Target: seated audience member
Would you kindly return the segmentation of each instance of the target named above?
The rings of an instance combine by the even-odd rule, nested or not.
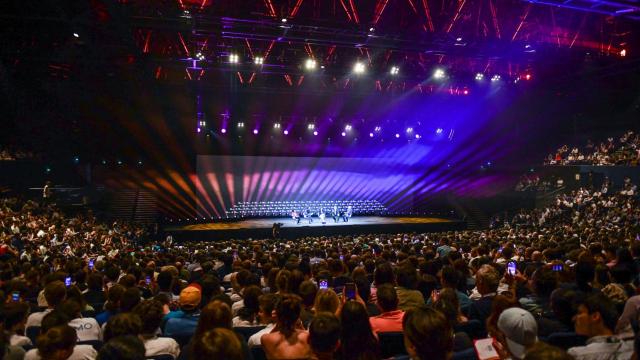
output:
[[[501,314],[498,320],[497,327],[500,332],[499,336],[496,337],[501,346],[499,350],[512,359],[523,360],[528,350],[537,343],[537,335],[538,331],[536,321],[532,314],[525,310],[516,307],[504,310]]]
[[[298,359],[307,358],[311,355],[311,350],[308,343],[308,332],[303,329],[300,325],[301,300],[297,295],[285,294],[281,298],[276,307],[276,312],[277,324],[275,329],[270,333],[262,335],[261,340],[267,359]]]
[[[567,352],[560,348],[553,346],[540,342],[529,349],[525,355],[524,360],[575,360]]]
[[[159,301],[153,300],[145,300],[137,305],[133,310],[133,313],[139,316],[142,322],[142,330],[140,337],[144,344],[146,351],[146,356],[150,357],[169,354],[175,358],[180,354],[180,348],[178,344],[174,339],[166,337],[159,337],[160,327],[164,315],[163,306]]]
[[[380,346],[375,333],[373,332],[365,306],[359,302],[354,300],[350,300],[345,302],[340,312],[340,321],[338,325],[341,324],[340,337],[340,352],[342,360],[379,359],[381,355]]]
[[[103,341],[106,343],[111,339],[116,337],[129,335],[138,336],[142,333],[142,327],[143,329],[142,321],[139,316],[133,313],[120,313],[110,318],[108,322],[105,325],[103,333]]]
[[[491,305],[491,312],[486,321],[485,325],[487,334],[491,337],[499,337],[501,333],[500,329],[498,327],[498,321],[502,312],[510,308],[519,307],[519,303],[517,299],[510,296],[502,295],[495,296],[492,304]]]
[[[483,324],[485,324],[486,320],[491,312],[491,308],[493,300],[496,295],[500,280],[500,276],[497,270],[493,266],[484,264],[476,273],[476,288],[481,298],[471,301],[468,310],[468,315],[469,319],[474,319],[478,320]]]
[[[410,358],[417,360],[446,360],[450,359],[453,351],[453,330],[443,314],[429,307],[424,306],[419,308],[414,308],[408,311],[404,317],[403,322],[403,329],[405,341],[405,345]]]
[[[70,326],[76,330],[78,337],[78,341],[83,341],[102,340],[102,331],[97,321],[93,318],[86,318],[81,315],[81,306],[76,300],[65,300],[60,306],[60,311],[64,313],[70,320],[68,324]]]
[[[46,300],[47,304],[47,309],[41,312],[36,312],[31,314],[27,319],[25,327],[26,328],[37,326],[40,326],[43,318],[54,309],[58,306],[65,300],[66,296],[66,288],[64,282],[57,280],[51,282],[45,286],[44,291],[44,296]]]
[[[97,273],[91,273],[87,279],[87,284],[88,290],[83,294],[86,301],[93,306],[100,304],[104,304],[106,300],[105,293],[103,289],[103,278],[101,274]],[[103,309],[95,309],[96,311],[100,311]]]
[[[36,341],[36,346],[39,346],[40,337],[44,336],[50,329],[61,327],[68,327],[74,331],[74,344],[77,339],[77,335],[74,329],[68,326],[69,318],[59,310],[53,310],[44,317],[41,323],[40,334]],[[73,347],[70,359],[74,360],[79,359],[93,359],[97,355],[95,350],[91,345],[77,344]],[[33,360],[42,358],[38,354],[38,349],[30,349],[25,355],[25,360]]]
[[[276,306],[279,298],[278,295],[272,294],[265,294],[260,297],[259,302],[260,310],[258,314],[260,321],[260,325],[264,325],[265,328],[252,335],[248,340],[248,346],[261,346],[261,339],[262,335],[269,333],[275,328],[276,324],[276,319],[273,315]]]
[[[126,290],[123,286],[116,284],[107,289],[107,300],[104,305],[104,311],[95,317],[96,321],[101,325],[105,323],[113,316],[120,312],[121,301],[124,294]]]
[[[223,328],[214,328],[197,337],[193,344],[193,348],[190,360],[214,359],[237,360],[241,360],[245,359],[240,340],[233,331]]]
[[[384,284],[377,288],[377,305],[380,310],[381,314],[374,317],[369,318],[372,330],[376,333],[383,332],[402,332],[402,320],[405,312],[399,309],[398,308],[398,299],[396,291],[392,285]]]
[[[307,280],[301,283],[299,289],[299,294],[302,299],[302,303],[301,320],[307,328],[314,316],[313,308],[318,289],[316,285],[313,281]]]
[[[2,326],[0,326],[0,358],[4,360],[22,360],[25,356],[25,350],[20,346],[10,345],[9,338],[3,331]]]
[[[38,336],[36,343],[37,343],[37,349],[30,350],[25,356],[25,360],[37,359],[48,360],[62,360],[77,357],[72,357],[75,351],[74,350],[77,340],[76,330],[67,325],[61,325],[50,328],[45,332]],[[90,354],[91,358],[95,358],[96,353],[94,349],[93,352]]]
[[[316,360],[330,360],[334,359],[334,354],[338,348],[340,343],[340,335],[341,331],[340,322],[334,314],[326,312],[323,312],[314,317],[309,328],[309,335],[308,339],[312,354],[311,359]]]
[[[262,290],[257,286],[251,285],[244,288],[242,292],[243,294],[242,306],[236,311],[236,315],[233,319],[233,327],[240,327],[257,326],[259,323],[258,315],[259,309],[259,298],[262,294]],[[239,302],[232,304],[235,305],[239,303]]]
[[[409,263],[405,263],[398,268],[396,277],[397,285],[396,291],[398,299],[398,308],[404,311],[406,311],[412,307],[418,307],[425,304],[425,300],[421,292],[415,289],[417,284],[417,270]]]
[[[574,347],[568,350],[568,354],[579,360],[604,359],[616,359],[623,360],[630,359],[634,351],[634,345],[633,338],[630,339],[623,336],[615,336],[614,331],[618,317],[615,306],[612,301],[602,294],[595,294],[588,297],[583,303],[578,306],[578,311],[575,317],[575,333],[589,337],[586,346]]]
[[[441,285],[442,290],[447,289],[452,289],[456,294],[458,301],[460,307],[463,312],[466,312],[471,303],[471,301],[468,295],[457,289],[458,284],[460,275],[456,269],[452,266],[447,265],[441,269],[439,277]],[[431,304],[431,299],[429,298],[427,302],[429,304]]]
[[[120,336],[112,339],[103,345],[97,355],[96,360],[146,360],[144,343],[136,336],[129,335],[127,336]]]
[[[445,288],[438,293],[434,292],[433,297],[437,299],[433,303],[432,307],[442,313],[448,320],[454,329],[455,332],[454,337],[454,351],[460,351],[473,347],[470,335],[462,331],[455,331],[457,326],[462,326],[468,322],[468,320],[461,312],[458,302],[458,298],[454,290],[450,288]]]
[[[326,312],[330,312],[336,314],[340,306],[340,299],[334,290],[329,288],[330,289],[320,289],[317,293],[315,300],[313,309],[314,313]]]
[[[3,323],[6,335],[9,335],[9,344],[12,346],[32,346],[33,344],[29,338],[20,334],[24,333],[27,317],[29,313],[29,305],[25,303],[15,302],[10,302],[6,304],[2,310],[4,314],[4,321]]]
[[[532,286],[533,294],[522,298],[519,300],[522,307],[537,317],[545,316],[546,317],[553,317],[550,301],[551,294],[558,286],[557,273],[547,266],[543,266],[535,271],[531,282]]]
[[[164,334],[170,337],[175,334],[188,334],[194,332],[200,316],[200,311],[199,307],[201,300],[201,290],[195,285],[190,285],[181,291],[179,299],[180,310],[170,312],[169,314],[165,315],[166,323],[164,327]]]

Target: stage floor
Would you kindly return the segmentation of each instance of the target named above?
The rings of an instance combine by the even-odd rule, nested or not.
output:
[[[267,238],[271,237],[273,223],[282,223],[281,232],[281,237],[286,238],[347,234],[384,233],[415,232],[433,232],[465,229],[465,223],[461,221],[431,217],[397,217],[365,216],[363,217],[353,217],[347,222],[341,221],[337,223],[332,219],[327,219],[326,224],[322,224],[318,218],[314,218],[310,225],[307,221],[301,220],[300,224],[296,224],[291,218],[268,218],[183,225],[166,227],[165,230],[172,233],[178,240],[196,240],[240,238]]]

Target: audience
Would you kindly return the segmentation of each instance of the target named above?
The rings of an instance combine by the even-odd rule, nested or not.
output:
[[[276,312],[277,324],[274,330],[270,333],[262,335],[261,340],[267,359],[300,359],[309,357],[311,353],[308,341],[309,333],[302,328],[300,318],[301,304],[301,300],[297,295],[287,294],[283,294],[276,308]]]

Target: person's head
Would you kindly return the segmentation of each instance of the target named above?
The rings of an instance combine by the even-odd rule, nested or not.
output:
[[[114,338],[105,343],[100,349],[96,358],[96,360],[118,360],[122,359],[133,360],[144,360],[146,359],[145,355],[146,351],[144,344],[138,337],[130,335],[125,335]]]
[[[173,286],[174,277],[172,272],[168,270],[164,270],[159,273],[156,281],[160,290],[161,291],[166,292],[170,292]]]
[[[307,309],[313,307],[314,303],[318,290],[316,285],[313,281],[307,280],[301,283],[299,287],[299,294],[302,298],[303,304]]]
[[[315,300],[314,305],[314,309],[316,313],[323,312],[327,312],[336,313],[338,309],[340,304],[340,300],[338,296],[334,290],[329,288],[330,289],[322,289],[318,291]]]
[[[50,329],[59,326],[68,324],[71,319],[63,312],[59,310],[53,310],[43,317],[40,328],[41,334],[45,333]]]
[[[551,268],[547,266],[543,266],[534,272],[532,280],[532,286],[535,293],[538,297],[545,298],[549,298],[552,292],[556,289],[558,282],[557,278],[557,274]]]
[[[195,333],[195,336],[199,336],[208,330],[215,328],[223,328],[232,329],[232,321],[233,317],[231,309],[227,304],[219,300],[215,300],[206,305],[202,310]]]
[[[77,341],[77,334],[75,330],[68,325],[61,325],[52,328],[38,336],[36,343],[37,344],[38,354],[43,360],[65,360],[72,354]]]
[[[476,284],[478,292],[482,295],[488,294],[497,291],[499,284],[500,276],[497,270],[491,265],[485,264],[480,267],[476,274]]]
[[[301,307],[301,299],[299,296],[290,294],[285,294],[280,299],[276,307],[277,327],[287,337],[294,333],[296,324],[300,317]]]
[[[340,322],[333,313],[324,312],[317,314],[311,322],[309,328],[309,344],[312,350],[315,354],[326,353],[331,353],[335,352],[339,345],[341,327]]]
[[[291,286],[291,279],[292,275],[290,271],[288,270],[283,269],[278,272],[276,277],[275,280],[275,284],[278,292],[281,293],[287,293],[292,291]]]
[[[114,284],[107,292],[107,301],[104,306],[107,311],[116,312],[120,307],[120,303],[124,294],[126,290],[122,285]]]
[[[215,328],[205,332],[200,336],[194,337],[193,349],[192,352],[191,359],[217,359],[240,360],[244,358],[241,342],[233,331],[225,328]]]
[[[194,286],[186,286],[180,293],[179,300],[180,308],[185,312],[193,312],[197,310],[200,304],[202,296],[201,291],[198,287]]]
[[[135,306],[141,301],[141,294],[140,290],[136,287],[130,287],[125,290],[122,296],[120,303],[120,312],[127,312],[132,311]]]
[[[546,344],[542,342],[538,342],[532,348],[528,350],[523,360],[573,360],[575,359],[571,356],[564,350],[560,348]]]
[[[377,265],[375,269],[374,276],[374,283],[378,286],[384,284],[388,284],[395,285],[395,278],[392,266],[389,262],[385,262]]]
[[[453,330],[449,322],[441,312],[429,307],[424,306],[413,308],[406,312],[403,318],[403,329],[405,346],[410,356],[415,359],[426,360],[444,360],[449,359],[453,350]]]
[[[275,317],[273,316],[273,312],[275,308],[278,301],[278,296],[274,294],[263,294],[259,299],[259,311],[258,315],[262,324],[269,324],[275,322]]]
[[[459,280],[458,273],[456,269],[452,266],[448,265],[442,268],[440,277],[442,288],[456,288]]]
[[[584,335],[590,337],[601,335],[611,335],[615,331],[618,315],[615,305],[611,300],[601,293],[589,296],[578,308],[575,318],[575,332],[580,335]]]
[[[259,298],[262,294],[262,290],[257,286],[251,285],[244,288],[243,294],[243,298],[244,306],[238,314],[242,319],[252,321],[259,311]]]
[[[11,302],[6,304],[5,304],[3,309],[4,317],[3,323],[4,325],[4,329],[12,332],[24,330],[26,324],[26,320],[29,314],[29,305],[25,303],[17,302]]]
[[[65,300],[67,291],[64,282],[57,280],[49,283],[45,286],[44,291],[44,296],[49,308],[55,308]]]
[[[101,274],[99,273],[92,273],[88,276],[87,281],[87,286],[90,291],[95,291],[97,292],[102,291],[103,283],[103,278]]]
[[[561,322],[569,326],[572,324],[572,320],[576,310],[574,305],[576,302],[577,297],[577,293],[571,289],[559,288],[554,291],[551,295],[550,300],[551,308],[556,318]]]
[[[520,307],[518,300],[510,296],[500,295],[496,295],[493,299],[491,306],[491,312],[488,317],[486,321],[486,325],[487,331],[490,336],[497,336],[500,334],[500,330],[498,329],[497,325],[499,318],[503,311],[509,308],[516,307]]]
[[[80,303],[75,300],[74,300],[69,299],[64,301],[58,306],[59,310],[66,314],[70,319],[73,319],[78,318],[82,316],[81,314],[82,308]]]
[[[129,335],[136,336],[141,335],[143,327],[142,321],[139,316],[133,313],[121,313],[114,316],[110,317],[105,326],[105,329],[103,335],[103,339],[105,343],[116,337]]]
[[[376,292],[377,300],[377,305],[383,313],[392,311],[397,310],[399,300],[395,288],[389,284],[385,284],[378,287]]]
[[[509,308],[502,312],[498,320],[497,327],[503,336],[499,337],[499,341],[504,340],[505,347],[514,359],[523,359],[528,349],[537,342],[537,334],[538,330],[537,323],[532,314],[525,310],[520,308]]]
[[[417,277],[417,272],[415,268],[410,263],[406,263],[398,268],[397,273],[397,279],[396,279],[398,286],[409,289],[415,289],[418,280]]]
[[[452,323],[450,324],[456,324],[458,321],[458,316],[460,312],[459,305],[459,301],[456,293],[454,289],[448,288],[443,288],[440,292],[438,298],[433,305],[435,309],[443,313],[447,319]]]
[[[153,335],[157,331],[161,324],[164,316],[164,309],[163,305],[160,301],[154,300],[145,300],[140,303],[133,308],[133,313],[139,316],[142,321],[142,334],[149,335]]]

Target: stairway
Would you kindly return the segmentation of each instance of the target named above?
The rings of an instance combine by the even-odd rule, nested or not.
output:
[[[131,221],[141,223],[150,223],[156,220],[157,212],[157,204],[155,196],[147,191],[136,189],[118,189],[112,191],[112,194],[108,213],[108,217],[113,220]]]

